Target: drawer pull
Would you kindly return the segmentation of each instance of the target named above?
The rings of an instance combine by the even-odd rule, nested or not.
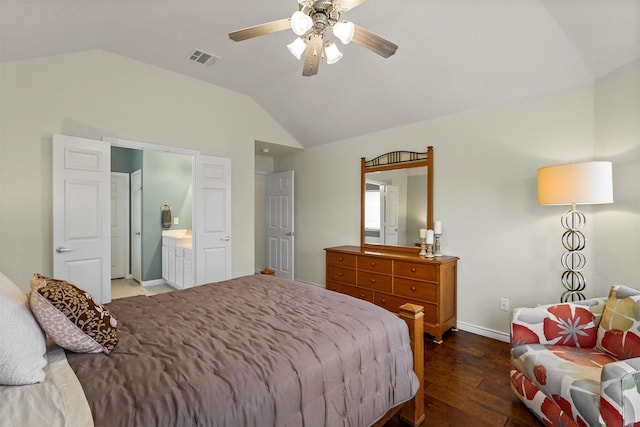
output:
[[[361,299],[365,299],[365,295],[363,293],[361,296]]]
[[[338,259],[341,263],[344,259],[343,257],[339,257]]]
[[[412,269],[411,267],[411,272],[415,273],[416,272],[416,268],[414,266]]]
[[[381,303],[384,304],[386,303],[386,299],[382,298],[384,299],[381,299]]]
[[[376,264],[376,262],[371,262],[370,264],[371,266],[375,266]]]
[[[411,291],[416,291],[416,287],[414,286],[412,286],[411,289]]]
[[[376,281],[375,279],[371,279],[370,282],[371,283],[373,284],[377,282]]]
[[[341,278],[344,274],[343,272],[339,272],[338,274]]]

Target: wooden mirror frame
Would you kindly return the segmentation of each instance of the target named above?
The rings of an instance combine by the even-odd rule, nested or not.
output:
[[[365,242],[365,195],[366,173],[411,168],[425,166],[427,169],[427,190],[426,199],[427,203],[426,222],[427,229],[433,229],[433,150],[433,146],[427,146],[427,152],[423,153],[404,151],[389,152],[368,161],[363,156],[361,159],[361,221],[360,243],[361,247],[369,249],[391,249],[409,252],[413,252],[420,249],[407,246],[394,246]]]

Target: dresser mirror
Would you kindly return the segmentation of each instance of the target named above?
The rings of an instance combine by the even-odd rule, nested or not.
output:
[[[424,228],[433,229],[433,147],[429,146],[424,153],[401,151],[390,152],[370,160],[361,159],[361,247],[372,248],[393,247],[394,249],[403,248],[414,251],[419,243],[419,229]]]

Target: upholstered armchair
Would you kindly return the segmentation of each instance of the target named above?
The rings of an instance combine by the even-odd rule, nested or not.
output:
[[[577,427],[582,426],[640,426],[640,291],[623,286],[613,286],[608,298],[597,298],[584,301],[544,305],[533,308],[513,309],[511,327],[511,387],[523,403],[547,426]]]

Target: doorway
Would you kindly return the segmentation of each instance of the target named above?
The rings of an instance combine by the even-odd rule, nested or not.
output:
[[[102,304],[111,301],[111,206],[111,146],[148,150],[152,153],[162,153],[186,154],[192,169],[190,183],[193,187],[193,198],[189,204],[193,212],[185,217],[193,218],[193,230],[195,285],[229,279],[231,275],[231,161],[227,158],[204,156],[196,152],[168,147],[106,138],[102,141],[57,134],[53,136],[53,243],[53,273],[55,277],[75,282],[79,287],[88,291]],[[147,210],[143,202],[141,211],[143,216],[141,236],[144,242],[145,226],[156,227],[160,222],[160,211],[153,208],[162,205],[157,203]],[[145,284],[145,275],[148,269],[144,260],[145,249],[143,243],[141,281]],[[167,194],[172,181],[161,186],[163,196]],[[211,269],[210,257],[215,259],[217,268]],[[161,237],[154,247],[160,253]],[[144,219],[146,212],[151,216],[149,222]],[[161,272],[161,258],[158,267]],[[162,278],[157,283],[164,283]],[[183,191],[181,200],[185,199]]]
[[[153,286],[163,283],[162,268],[162,231],[167,230],[191,230],[193,213],[192,185],[193,179],[192,156],[177,153],[113,146],[111,146],[111,166],[112,174],[117,173],[131,177],[131,204],[127,199],[127,207],[131,207],[126,214],[131,224],[130,233],[127,229],[127,254],[132,254],[127,260],[127,274],[143,286]],[[161,226],[160,207],[165,204],[172,206],[173,216],[170,226]],[[112,223],[117,222],[114,217],[115,207],[112,206]],[[112,257],[118,254],[112,246]],[[112,275],[112,279],[124,277]],[[112,244],[116,241],[112,236]]]
[[[303,149],[260,141],[255,141],[255,193],[254,203],[255,209],[254,213],[255,269],[256,274],[265,268],[277,269],[271,268],[268,252],[269,240],[272,244],[277,241],[268,237],[267,203],[267,177],[279,170],[288,169],[287,166],[280,168],[289,156],[294,156]],[[294,258],[295,252],[293,223],[295,219],[295,207],[293,201],[294,191],[292,179],[290,216],[291,228],[283,231],[285,233],[291,232],[291,246],[283,248],[289,251],[290,261],[284,264],[286,269],[291,271],[284,276],[295,280],[295,265]]]
[[[290,279],[294,279],[294,250],[295,246],[294,221],[294,171],[286,171],[266,175],[265,195],[266,229],[267,241],[266,256],[268,268],[274,271],[276,276]]]

